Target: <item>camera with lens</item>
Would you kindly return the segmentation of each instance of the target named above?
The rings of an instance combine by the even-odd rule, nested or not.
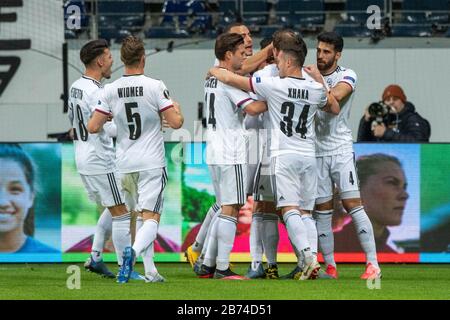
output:
[[[370,104],[368,108],[368,112],[370,116],[370,120],[372,121],[372,125],[385,123],[384,124],[387,126],[393,122],[395,121],[395,114],[392,113],[390,107],[383,102],[382,101],[378,102],[374,102]]]

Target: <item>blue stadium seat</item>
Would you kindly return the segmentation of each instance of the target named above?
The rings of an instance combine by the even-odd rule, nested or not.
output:
[[[279,0],[276,6],[277,15],[279,22],[286,26],[290,26],[299,25],[303,27],[307,27],[317,25],[324,25],[324,0],[303,0],[299,1],[283,0]]]
[[[449,23],[449,12],[450,8],[449,4],[449,0],[434,0],[430,1],[412,0],[403,0],[402,7],[402,22],[405,23]],[[446,12],[438,12],[440,11],[448,11]],[[413,12],[418,11],[420,12]]]
[[[431,27],[427,25],[422,25],[402,24],[398,24],[393,26],[392,27],[392,37],[430,37],[431,35]]]
[[[105,0],[101,1],[98,1],[98,9],[99,19],[106,19],[109,23],[113,23],[117,28],[121,28],[125,30],[139,30],[144,25],[145,19],[144,0]]]
[[[129,31],[125,29],[119,29],[114,26],[110,26],[110,27],[99,28],[99,37],[108,41],[115,40],[115,42],[119,43],[128,36],[132,35],[133,34]]]
[[[192,32],[198,33],[202,33],[211,27],[211,16],[207,13],[203,2],[199,0],[169,0],[164,2],[163,11],[164,14],[161,26],[170,27],[177,25],[181,28],[188,29]]]
[[[446,37],[450,37],[450,29],[449,27],[445,35]]]
[[[174,27],[166,26],[154,26],[145,31],[145,36],[148,38],[189,38],[190,34],[185,30],[181,29],[177,31]]]
[[[219,13],[220,11],[223,15],[230,16],[236,16],[237,12],[237,8],[236,4],[237,4],[236,0],[221,0],[223,1],[219,1]]]
[[[283,28],[283,26],[281,25],[268,25],[264,26],[261,26],[259,36],[263,38],[268,38],[272,37],[273,33]]]
[[[372,31],[368,29],[364,26],[362,26],[355,24],[338,24],[337,26],[336,24],[334,31],[343,37],[369,37],[372,35]]]
[[[249,24],[255,24],[262,25],[267,23],[268,9],[266,1],[258,0],[248,0],[243,2],[243,17],[244,23]]]

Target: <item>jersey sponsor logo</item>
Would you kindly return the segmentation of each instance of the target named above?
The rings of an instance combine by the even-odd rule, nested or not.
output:
[[[356,82],[354,78],[349,76],[344,76],[344,78],[343,79],[352,81],[354,84]]]

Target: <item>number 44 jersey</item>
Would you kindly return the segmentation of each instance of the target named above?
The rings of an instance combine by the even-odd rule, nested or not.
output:
[[[249,80],[253,92],[267,101],[270,120],[271,137],[270,144],[270,156],[277,156],[281,154],[292,153],[296,153],[305,156],[315,157],[315,138],[314,117],[317,110],[323,108],[327,102],[327,93],[325,87],[320,83],[302,78],[288,77],[253,77]]]
[[[92,108],[98,102],[98,95],[101,89],[101,84],[94,79],[83,76],[74,82],[70,89],[68,116],[73,130],[74,138],[75,159],[78,172],[84,175],[96,175],[109,173],[115,171],[115,153],[112,138],[103,130],[96,134],[89,134],[87,130],[87,123],[91,116]]]
[[[160,113],[172,107],[173,103],[169,96],[169,92],[163,82],[139,74],[137,75],[125,75],[110,84],[105,85],[95,109],[99,113],[112,114],[117,127],[116,164],[120,173],[129,173],[165,167],[165,154]]]

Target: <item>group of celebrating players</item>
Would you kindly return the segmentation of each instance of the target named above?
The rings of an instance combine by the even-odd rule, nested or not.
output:
[[[377,260],[373,228],[361,202],[354,159],[352,136],[348,121],[357,78],[352,70],[337,65],[343,49],[343,39],[335,33],[325,32],[318,36],[316,65],[304,66],[308,48],[298,33],[285,29],[276,32],[266,46],[253,56],[253,44],[248,28],[240,23],[233,23],[215,40],[216,65],[210,69],[204,87],[207,124],[206,157],[217,201],[208,211],[194,242],[186,251],[186,256],[196,274],[201,278],[239,280],[251,278],[279,279],[277,264],[278,226],[279,216],[285,225],[298,261],[296,268],[285,277],[302,280],[320,277],[337,278],[332,228],[333,192],[337,187],[344,207],[352,218],[367,261],[363,279],[380,278],[381,273]],[[163,193],[167,181],[162,123],[176,129],[182,127],[183,119],[179,104],[172,100],[163,82],[144,76],[146,54],[143,42],[135,37],[127,37],[121,46],[121,59],[125,66],[124,76],[103,87],[100,81],[111,76],[112,57],[105,40],[92,40],[81,49],[80,57],[86,68],[84,75],[71,86],[69,104],[69,115],[74,133],[76,165],[90,198],[106,208],[99,220],[90,257],[85,265],[87,269],[114,278],[102,260],[103,243],[110,229],[119,267],[117,282],[124,283],[134,278],[151,282],[166,281],[158,272],[153,260],[153,243],[156,237],[164,200]],[[245,277],[237,274],[230,267],[230,256],[235,238],[238,213],[250,194],[255,201],[250,232],[250,250],[252,262]],[[143,277],[134,271],[136,256],[142,256],[145,270]],[[317,260],[318,246],[324,257],[326,269],[322,274]],[[137,211],[136,227],[131,228],[131,216]],[[267,268],[262,267],[263,253],[267,260]],[[136,233],[133,245],[130,233]],[[116,137],[116,147],[113,146],[112,137]]]

